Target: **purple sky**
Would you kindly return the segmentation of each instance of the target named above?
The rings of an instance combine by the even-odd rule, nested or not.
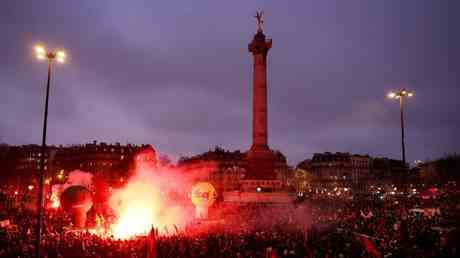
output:
[[[384,98],[390,89],[406,86],[417,94],[407,105],[407,160],[433,158],[460,150],[459,80],[460,38],[458,31],[460,21],[458,1],[389,0],[381,1],[251,1],[247,0],[219,1],[102,1],[31,1],[5,0],[0,3],[0,141],[12,144],[40,143],[46,64],[34,61],[32,49],[35,42],[41,41],[52,47],[65,47],[69,55],[69,63],[55,67],[51,95],[48,127],[50,144],[78,144],[96,140],[110,142],[149,143],[173,158],[203,152],[216,145],[229,149],[245,150],[250,146],[251,126],[251,57],[246,48],[255,31],[254,13],[259,7],[265,11],[265,33],[274,40],[269,55],[269,143],[272,148],[282,150],[292,165],[316,152],[340,151],[400,158],[399,105]]]

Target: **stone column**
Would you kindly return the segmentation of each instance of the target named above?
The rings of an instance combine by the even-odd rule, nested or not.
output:
[[[266,39],[266,38],[262,31],[258,31],[255,35],[253,41],[248,45],[249,50],[253,55],[253,123],[252,142],[251,151],[255,152],[268,150],[267,129],[267,71],[266,73],[267,65],[267,54],[272,45],[272,41]]]

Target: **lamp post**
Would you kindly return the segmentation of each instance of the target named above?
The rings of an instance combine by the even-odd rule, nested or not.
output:
[[[387,97],[391,99],[399,99],[400,105],[400,113],[401,133],[401,138],[402,156],[402,160],[404,164],[405,167],[406,165],[405,144],[405,140],[404,119],[404,110],[405,98],[408,97],[413,97],[414,93],[409,91],[408,90],[403,88],[397,91],[393,91],[388,93]]]
[[[45,167],[46,136],[47,132],[47,123],[48,109],[49,95],[51,76],[51,71],[52,65],[55,60],[60,63],[64,63],[66,58],[65,52],[61,50],[51,51],[47,51],[45,47],[38,44],[35,48],[36,59],[41,60],[48,60],[48,71],[46,89],[43,130],[40,158],[39,185],[39,193],[37,205],[38,210],[37,214],[36,237],[36,241],[35,245],[36,251],[36,257],[39,258],[40,257],[41,237],[41,232],[43,217],[43,195]]]

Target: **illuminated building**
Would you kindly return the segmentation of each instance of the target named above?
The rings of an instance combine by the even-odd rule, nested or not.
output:
[[[246,161],[244,158],[244,153],[237,151],[227,151],[221,148],[217,147],[215,149],[201,154],[186,158],[184,157],[179,160],[178,165],[186,173],[189,171],[203,171],[197,179],[198,180],[211,182],[219,193],[226,191],[235,190],[239,189],[239,183],[242,178],[244,178],[246,171]]]
[[[133,144],[122,145],[118,143],[115,144],[99,143],[95,142],[81,145],[59,146],[47,146],[45,154],[45,172],[47,177],[55,177],[56,180],[64,180],[67,173],[77,169],[96,174],[100,174],[105,178],[111,180],[119,180],[119,178],[127,175],[134,157],[139,151],[147,149],[153,150],[153,156],[156,160],[156,153],[152,146],[148,145],[131,145]],[[4,169],[2,176],[6,178],[11,184],[26,185],[30,183],[34,183],[38,176],[40,161],[40,145],[24,145],[22,146],[8,146],[5,150],[3,156],[5,156],[2,168]]]
[[[10,184],[25,185],[33,183],[38,175],[40,167],[41,146],[37,145],[24,145],[20,146],[9,146],[6,154],[6,158],[8,163],[5,168],[5,174],[7,174],[8,181]],[[54,146],[47,146],[47,151],[45,152],[44,167],[45,171],[53,170],[53,164],[52,160],[54,160],[58,147]]]
[[[301,162],[297,167],[311,172],[315,179],[315,184],[323,186],[352,186],[356,189],[365,189],[367,184],[371,178],[371,159],[369,155],[362,155],[338,152],[334,153],[327,152],[323,153],[315,153],[310,161],[310,158]]]
[[[315,153],[311,159],[307,159],[301,162],[296,167],[311,172],[315,179],[315,184],[319,186],[349,186],[356,190],[366,190],[369,185],[381,183],[396,184],[400,183],[401,177],[404,174],[405,168],[402,161],[385,158],[373,158],[368,155],[362,155],[338,152],[334,153],[327,152],[323,153]]]
[[[244,188],[248,183],[251,191],[257,191],[257,187],[271,191],[273,187],[278,189],[284,187],[287,181],[288,174],[290,171],[286,164],[286,158],[278,151],[274,151],[277,158],[274,164],[275,180],[252,180],[247,178],[247,164],[246,153],[239,151],[230,151],[218,147],[207,152],[190,157],[184,157],[179,160],[178,167],[185,171],[186,174],[189,171],[204,171],[207,173],[201,173],[197,180],[209,181],[213,184],[218,192],[248,190]],[[280,185],[273,185],[275,183]]]
[[[127,172],[131,169],[133,157],[140,151],[146,148],[153,150],[154,156],[156,159],[156,153],[152,146],[148,145],[135,145],[131,144],[123,145],[119,143],[112,144],[108,144],[104,142],[98,143],[95,140],[94,142],[81,145],[73,145],[64,147],[59,150],[56,155],[56,167],[58,171],[63,170],[67,172],[78,169],[95,174],[102,175],[104,178],[119,182],[119,178],[127,176]]]

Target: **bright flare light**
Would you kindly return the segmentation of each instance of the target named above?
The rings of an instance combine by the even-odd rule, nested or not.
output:
[[[57,192],[53,192],[50,198],[51,200],[51,207],[55,209],[59,208],[60,206],[60,202],[59,198],[56,193]]]
[[[186,182],[180,182],[185,179],[169,171],[165,172],[158,169],[147,161],[140,158],[136,160],[136,168],[134,176],[125,181],[127,182],[123,188],[114,190],[109,200],[109,204],[117,217],[115,223],[111,225],[110,230],[113,236],[118,239],[129,239],[141,235],[147,235],[153,227],[157,228],[161,234],[168,234],[168,228],[171,230],[176,227],[180,227],[184,226],[187,220],[193,218],[192,211],[186,212],[186,209],[175,201],[167,199],[168,193],[172,190],[183,190],[192,186],[186,186]],[[174,181],[175,187],[170,183]]]
[[[393,92],[391,92],[387,95],[389,99],[390,98],[395,98],[396,96],[397,95]]]
[[[129,183],[127,187],[117,192],[110,198],[110,203],[112,207],[116,207],[116,212],[120,214],[117,223],[113,225],[112,230],[114,236],[121,239],[125,239],[139,235],[143,235],[147,234],[152,225],[157,225],[157,221],[155,220],[156,214],[160,213],[160,193],[146,182],[139,181],[135,182]],[[151,199],[148,201],[144,199]]]

